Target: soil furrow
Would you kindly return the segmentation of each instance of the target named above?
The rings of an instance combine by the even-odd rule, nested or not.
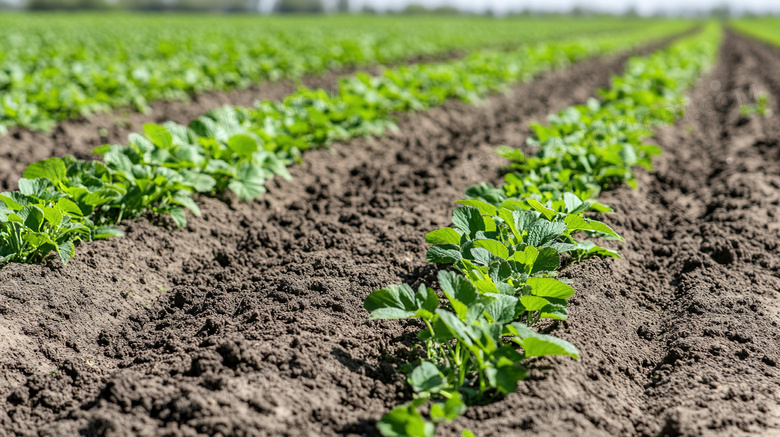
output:
[[[21,434],[159,434],[292,435],[373,434],[373,422],[409,394],[393,366],[415,353],[408,348],[418,328],[410,323],[367,323],[362,301],[372,291],[390,283],[434,281],[436,269],[425,262],[424,233],[448,224],[453,203],[468,185],[498,176],[494,145],[523,146],[530,121],[543,119],[547,113],[584,101],[622,69],[626,56],[581,62],[564,71],[552,72],[474,107],[454,102],[425,113],[401,116],[398,133],[382,138],[359,139],[331,150],[308,152],[305,164],[292,169],[294,181],[274,183],[262,201],[245,204],[229,199],[200,199],[205,217],[191,220],[186,230],[172,231],[141,219],[126,224],[127,237],[84,246],[69,266],[11,266],[0,271],[0,325],[9,332],[2,356],[0,393],[7,401],[7,413],[0,411],[4,430]],[[539,402],[547,395],[537,392],[529,402]]]
[[[520,392],[495,405],[477,409],[451,428],[472,427],[481,435],[498,436],[510,429],[518,435],[656,436],[775,435],[780,431],[780,397],[778,291],[780,284],[777,216],[780,197],[780,161],[776,160],[780,120],[739,116],[739,101],[751,88],[775,92],[778,80],[770,75],[780,63],[780,51],[729,33],[724,42],[718,66],[693,89],[687,120],[660,130],[656,142],[665,150],[654,172],[640,174],[638,191],[622,187],[603,194],[605,202],[616,207],[616,213],[605,218],[627,241],[617,245],[623,256],[620,260],[591,260],[566,268],[564,276],[573,279],[577,291],[568,323],[556,332],[579,347],[584,356],[579,363],[562,359],[553,372],[538,372],[539,381],[520,385]],[[775,111],[779,95],[772,94]]]
[[[675,435],[701,435],[709,432],[730,435],[753,433],[771,434],[780,428],[780,384],[773,364],[780,358],[776,346],[780,336],[776,311],[778,280],[777,226],[770,226],[777,211],[780,163],[764,161],[754,146],[778,135],[778,119],[744,118],[739,115],[739,107],[751,93],[767,89],[766,77],[757,66],[780,62],[779,52],[770,57],[757,43],[729,34],[723,47],[720,65],[693,101],[700,106],[694,111],[692,140],[688,140],[690,159],[676,152],[686,128],[673,129],[658,142],[670,152],[667,174],[675,173],[657,185],[655,197],[669,206],[675,215],[659,229],[680,243],[668,269],[672,274],[673,293],[663,306],[659,340],[665,344],[665,354],[650,376],[653,381],[647,391],[650,410],[662,419],[662,432]]]

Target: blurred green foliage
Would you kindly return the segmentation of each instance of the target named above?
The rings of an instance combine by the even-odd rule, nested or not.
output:
[[[19,20],[19,14],[0,15],[0,131],[13,127],[48,131],[59,121],[78,118],[119,107],[130,107],[143,112],[152,100],[186,100],[190,95],[204,91],[240,88],[266,80],[292,79],[333,69],[398,61],[406,58],[458,51],[468,51],[485,46],[506,47],[576,34],[587,34],[632,29],[645,22],[602,18],[586,20],[560,19],[541,20],[521,19],[496,20],[477,17],[371,17],[367,16],[289,17],[174,15],[134,15],[117,14],[30,14]]]

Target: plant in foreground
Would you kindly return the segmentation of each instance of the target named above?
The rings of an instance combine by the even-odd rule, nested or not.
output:
[[[426,326],[417,337],[424,344],[425,356],[408,375],[407,379],[415,395],[415,400],[388,413],[379,424],[380,431],[389,436],[430,436],[438,424],[456,417],[464,411],[466,405],[478,405],[515,391],[517,383],[526,376],[522,362],[528,358],[555,355],[580,356],[575,347],[560,338],[537,333],[528,327],[542,319],[567,320],[567,301],[575,292],[571,286],[552,277],[559,266],[561,254],[567,253],[579,257],[600,253],[617,254],[590,243],[579,242],[572,236],[580,232],[620,239],[607,225],[577,215],[588,208],[586,204],[567,195],[559,213],[531,198],[524,202],[509,200],[499,208],[478,200],[461,201],[462,206],[453,212],[453,228],[444,228],[429,233],[425,238],[432,246],[428,253],[428,261],[452,265],[458,272],[440,271],[438,281],[444,300],[431,288],[421,285],[416,292],[407,285],[393,285],[372,293],[365,302],[371,320],[416,318]],[[429,422],[424,419],[418,408],[429,403]]]

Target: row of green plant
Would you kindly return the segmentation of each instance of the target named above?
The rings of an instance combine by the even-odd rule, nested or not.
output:
[[[729,22],[729,26],[741,33],[761,40],[776,46],[780,46],[780,20],[776,17],[759,17],[754,18],[734,20]]]
[[[372,293],[364,303],[372,319],[412,319],[420,321],[419,358],[402,368],[414,396],[412,401],[390,411],[377,423],[382,435],[397,437],[431,437],[438,426],[463,414],[468,405],[484,405],[516,390],[518,382],[526,378],[525,364],[529,358],[560,355],[579,358],[577,347],[558,337],[537,332],[533,326],[545,318],[555,322],[568,320],[567,301],[576,291],[568,284],[556,278],[562,263],[578,261],[591,256],[619,256],[616,252],[580,238],[622,239],[605,223],[585,217],[589,213],[610,211],[596,199],[602,189],[626,183],[635,186],[634,167],[652,168],[651,157],[661,152],[657,147],[644,144],[656,123],[672,123],[685,106],[684,93],[715,58],[721,34],[719,25],[712,23],[696,36],[687,38],[649,56],[630,59],[624,75],[612,79],[611,89],[600,91],[600,97],[550,116],[547,125],[533,125],[534,133],[528,144],[536,151],[529,155],[518,149],[501,148],[498,153],[510,161],[511,169],[500,188],[485,184],[470,188],[452,215],[452,226],[427,233],[428,261],[451,268],[438,272],[438,292],[422,284],[416,292],[407,285],[393,285]]]
[[[144,112],[152,100],[187,99],[189,95],[209,90],[228,90],[267,80],[291,79],[332,69],[397,61],[416,56],[440,54],[455,50],[473,50],[484,46],[515,45],[580,34],[628,30],[655,24],[634,20],[601,19],[587,20],[491,20],[474,17],[398,17],[391,19],[380,17],[339,17],[317,18],[285,17],[233,17],[114,15],[11,15],[0,17],[0,134],[12,126],[47,131],[57,122],[119,107],[130,107]]]
[[[730,26],[738,31],[750,37],[755,38],[776,46],[780,47],[780,19],[765,17],[760,18],[756,18],[736,20],[731,22]],[[754,102],[743,104],[740,108],[740,114],[744,116],[749,116],[756,115],[764,117],[771,117],[773,113],[770,102],[770,95],[761,91],[753,96]]]
[[[201,213],[192,195],[232,192],[243,200],[252,200],[265,192],[265,181],[276,175],[289,179],[286,167],[299,159],[302,151],[359,135],[379,134],[392,124],[392,112],[418,110],[437,105],[450,98],[472,101],[543,71],[587,56],[619,49],[680,30],[678,25],[664,26],[599,39],[561,42],[528,46],[509,52],[483,51],[460,60],[436,64],[405,66],[385,71],[380,77],[361,74],[341,80],[339,94],[304,89],[281,102],[264,102],[253,108],[224,108],[201,117],[186,126],[173,123],[144,125],[144,133],[130,135],[128,145],[105,145],[94,151],[104,157],[102,162],[55,157],[28,167],[18,185],[19,191],[0,194],[0,262],[38,262],[54,251],[65,263],[73,256],[75,243],[119,235],[117,223],[149,213],[169,214],[179,227],[186,225],[186,209],[196,216]]]

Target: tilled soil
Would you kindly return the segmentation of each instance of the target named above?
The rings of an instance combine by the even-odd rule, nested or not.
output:
[[[453,203],[469,184],[498,178],[494,145],[523,146],[530,122],[588,97],[622,67],[625,56],[580,63],[563,72],[553,72],[475,107],[452,103],[426,113],[401,117],[400,132],[383,138],[361,139],[306,155],[306,163],[293,169],[294,181],[274,183],[262,201],[246,204],[230,199],[200,198],[205,215],[180,231],[147,218],[126,223],[127,237],[83,245],[70,265],[10,266],[0,271],[0,435],[288,435],[292,436],[375,435],[374,421],[410,395],[394,368],[408,357],[418,326],[409,322],[367,322],[362,300],[373,290],[394,282],[432,283],[437,269],[425,263],[424,233],[448,224]],[[606,218],[626,239],[621,260],[591,260],[565,269],[577,288],[569,322],[554,330],[582,350],[582,360],[546,359],[535,362],[531,380],[520,384],[519,392],[489,406],[471,408],[465,417],[442,430],[441,436],[458,435],[464,425],[480,435],[737,435],[751,432],[768,435],[780,430],[777,305],[778,235],[773,220],[779,201],[778,118],[740,120],[735,106],[723,105],[700,119],[662,130],[657,141],[666,151],[655,174],[642,174],[639,190],[616,189],[606,196],[619,212]],[[717,68],[691,95],[697,103],[712,95],[712,81],[720,81],[720,93],[753,84],[772,92],[776,113],[780,87],[771,74],[780,63],[780,51],[730,35]]]

